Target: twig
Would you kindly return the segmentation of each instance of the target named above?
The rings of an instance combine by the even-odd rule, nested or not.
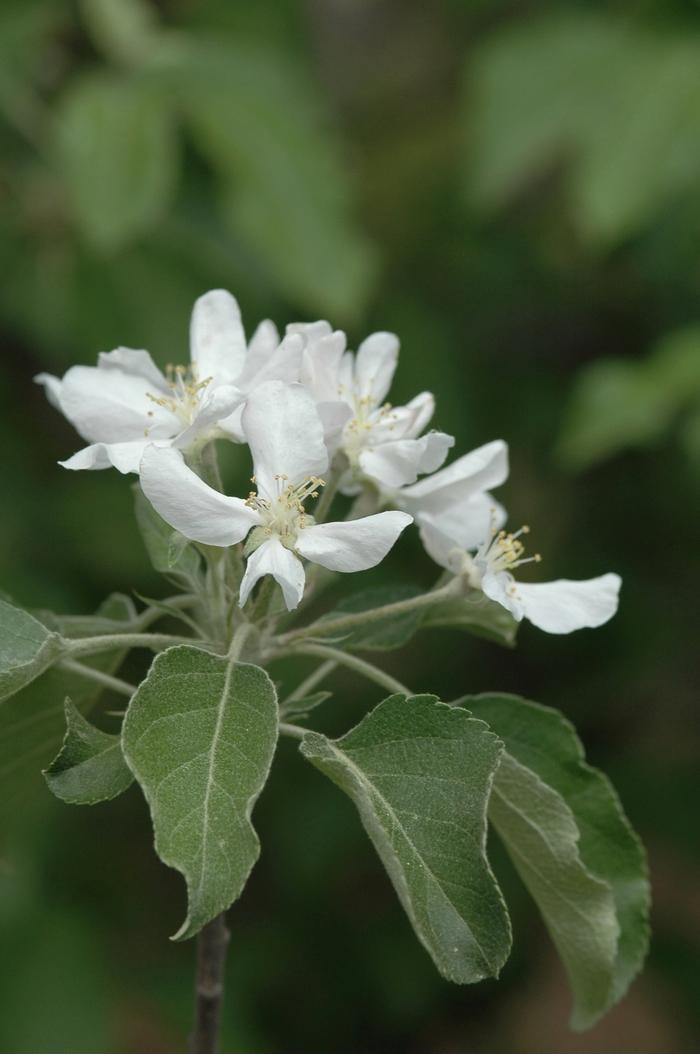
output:
[[[226,954],[230,936],[226,923],[225,913],[221,913],[201,929],[197,939],[197,954],[195,1000],[195,1019],[189,1045],[190,1054],[216,1054],[219,1050],[219,1037],[223,997]]]

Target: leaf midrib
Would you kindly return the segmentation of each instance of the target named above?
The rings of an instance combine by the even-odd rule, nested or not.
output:
[[[353,774],[357,777],[360,783],[369,794],[370,798],[374,795],[383,804],[397,828],[401,832],[416,858],[420,860],[427,872],[446,898],[469,931],[484,961],[490,969],[494,967],[476,935],[445,890],[441,882],[426,862],[424,858],[412,841],[394,809],[382,794],[368,779],[362,771],[352,760],[349,754],[336,747],[329,739],[328,743],[334,754],[345,761]],[[402,874],[406,883],[405,871],[402,866]]]

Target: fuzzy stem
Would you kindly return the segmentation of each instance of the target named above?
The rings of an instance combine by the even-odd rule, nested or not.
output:
[[[158,651],[174,645],[186,644],[203,647],[202,643],[193,638],[166,634],[136,633],[124,633],[122,634],[109,634],[92,637],[74,639],[68,642],[68,654],[72,656],[79,656],[95,654],[104,651],[125,648],[135,648],[140,647]]]
[[[334,658],[321,664],[306,677],[290,694],[284,701],[283,707],[304,698],[327,676],[337,667],[337,662]]]
[[[102,671],[71,660],[65,660],[59,664],[61,668],[96,682],[106,688],[130,698],[136,690],[136,686],[132,685],[121,679],[110,675]]]
[[[281,722],[279,725],[279,731],[281,735],[302,740],[306,735],[308,730],[293,724]]]
[[[306,643],[294,648],[289,654],[316,656],[322,659],[331,660],[348,668],[394,693],[410,695],[411,691],[399,681],[372,664],[356,656],[325,645],[313,643]]]
[[[219,1047],[219,1037],[223,996],[226,953],[230,935],[226,923],[225,913],[221,913],[200,930],[197,940],[197,955],[195,1001],[195,1021],[189,1044],[190,1054],[217,1054]]]
[[[324,619],[298,629],[292,630],[278,638],[278,644],[285,646],[310,637],[314,638],[335,636],[383,619],[398,616],[429,607],[437,603],[457,597],[463,590],[461,580],[456,576],[447,585],[416,597],[332,619]]]

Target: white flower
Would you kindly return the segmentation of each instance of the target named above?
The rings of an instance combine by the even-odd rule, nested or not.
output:
[[[381,488],[393,488],[414,482],[420,474],[433,471],[441,465],[455,439],[443,433],[433,432],[421,435],[434,413],[434,398],[425,391],[405,406],[393,407],[385,402],[397,364],[399,345],[398,338],[391,333],[377,332],[363,341],[355,355],[345,351],[345,335],[340,331],[333,332],[326,321],[311,324],[287,326],[287,333],[300,335],[304,341],[301,381],[314,397],[324,424],[324,434],[331,457],[339,447],[346,454],[350,468],[341,488],[347,493],[358,492],[364,479],[370,479]]]
[[[304,508],[305,500],[317,494],[328,465],[322,425],[310,394],[300,386],[271,381],[257,388],[249,397],[241,421],[252,453],[256,490],[245,500],[224,496],[207,485],[187,467],[178,450],[151,446],[145,451],[141,466],[141,484],[145,494],[162,517],[185,536],[198,542],[226,547],[242,540],[252,528],[256,528],[248,543],[252,550],[240,590],[240,602],[243,606],[257,580],[270,573],[281,586],[288,610],[296,607],[303,595],[305,576],[300,556],[336,572],[362,571],[379,564],[412,518],[403,512],[384,512],[353,521],[317,524]]]
[[[137,472],[144,448],[153,443],[187,450],[221,434],[240,440],[239,417],[247,394],[255,385],[273,377],[297,380],[301,359],[301,340],[294,338],[280,343],[276,329],[269,320],[260,324],[247,347],[237,302],[229,292],[216,289],[199,298],[194,305],[190,329],[191,365],[168,367],[164,375],[146,351],[123,348],[99,355],[97,367],[74,366],[61,379],[43,373],[35,380],[44,385],[50,402],[62,411],[89,445],[61,464],[70,469],[100,469],[113,466],[122,472]]]
[[[434,414],[435,402],[431,393],[423,392],[404,406],[394,407],[384,401],[390,387],[398,360],[399,340],[393,333],[379,332],[371,335],[361,343],[356,354],[346,353],[342,359],[339,378],[339,394],[352,410],[352,416],[343,429],[341,445],[348,458],[353,476],[370,478],[382,488],[393,488],[414,483],[419,475],[435,471],[443,462],[455,439],[444,433],[433,431],[421,435]]]
[[[585,627],[594,628],[606,622],[616,613],[621,580],[617,574],[610,573],[585,581],[558,580],[544,583],[517,583],[511,572],[523,564],[540,561],[540,556],[524,557],[524,546],[520,539],[530,528],[524,527],[512,534],[494,525],[474,553],[467,552],[465,546],[436,518],[425,518],[420,526],[427,550],[436,562],[455,573],[465,575],[470,585],[507,609],[518,622],[524,618],[548,633],[563,634]]]
[[[420,528],[421,537],[429,554],[440,563],[431,550],[431,525],[438,524],[441,530],[457,545],[465,550],[478,546],[495,522],[500,526],[505,522],[506,513],[488,491],[504,483],[508,475],[508,447],[502,440],[495,440],[464,455],[445,467],[412,485],[400,488],[387,495],[392,504],[410,513]]]
[[[334,331],[326,320],[309,323],[293,323],[286,326],[286,336],[301,338],[303,345],[300,381],[313,397],[323,427],[324,437],[329,456],[333,456],[338,447],[344,427],[352,414],[351,408],[339,398],[339,380],[341,364],[346,347],[346,334],[340,330]]]

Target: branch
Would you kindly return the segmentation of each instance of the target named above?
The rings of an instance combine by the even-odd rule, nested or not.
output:
[[[224,912],[203,927],[197,938],[197,955],[195,1001],[195,1021],[189,1044],[190,1054],[217,1054],[219,1047],[219,1035],[224,985],[225,961],[230,936]]]

